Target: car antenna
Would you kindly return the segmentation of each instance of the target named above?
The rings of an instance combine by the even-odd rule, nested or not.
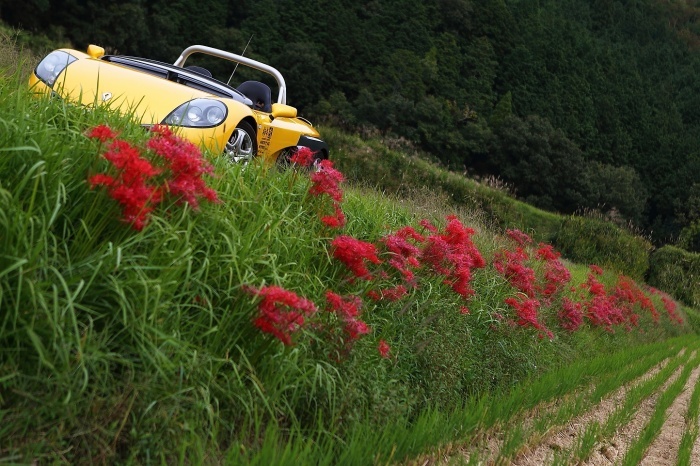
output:
[[[235,73],[239,64],[238,62],[237,62],[231,75],[229,79],[226,84],[229,85],[229,84]],[[252,39],[253,35],[252,33],[241,55],[242,56],[244,55],[246,50]]]

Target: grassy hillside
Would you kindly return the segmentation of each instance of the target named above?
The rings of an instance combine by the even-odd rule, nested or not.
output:
[[[500,404],[498,396],[570,363],[584,364],[600,355],[694,333],[696,312],[602,264],[576,263],[561,258],[553,246],[538,241],[552,234],[494,219],[486,201],[470,206],[452,203],[428,180],[400,196],[341,180],[353,176],[352,151],[336,150],[335,166],[312,175],[303,170],[279,171],[254,164],[242,167],[184,145],[166,133],[150,133],[103,109],[90,111],[55,100],[38,100],[27,95],[21,70],[6,68],[0,83],[0,389],[0,459],[18,463],[39,463],[362,464],[406,458],[469,431]],[[435,180],[457,183],[456,176],[415,160],[419,173],[434,172]],[[185,157],[197,171],[178,172],[171,160]],[[120,172],[113,167],[128,152],[132,157]],[[136,159],[140,175],[126,181]],[[327,130],[332,148],[342,135]],[[534,213],[526,205],[514,204],[516,212]],[[557,396],[543,388],[538,397]],[[376,172],[386,165],[377,157]]]

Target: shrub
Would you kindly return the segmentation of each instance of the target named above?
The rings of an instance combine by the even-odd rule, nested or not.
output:
[[[610,223],[583,217],[569,216],[562,224],[553,241],[554,245],[565,257],[576,262],[592,264],[598,264],[607,268],[612,268],[623,274],[636,279],[643,278],[648,268],[648,256],[652,249],[651,243],[645,239],[631,234]]]
[[[668,292],[678,299],[689,305],[697,308],[700,304],[700,254],[688,252],[682,249],[672,246],[664,246],[653,253],[650,257],[647,282],[651,285],[664,290]]]

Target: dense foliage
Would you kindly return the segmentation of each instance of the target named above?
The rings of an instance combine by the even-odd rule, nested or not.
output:
[[[0,18],[7,22],[83,48],[94,41],[113,51],[173,61],[187,44],[201,43],[245,53],[273,64],[287,75],[292,103],[317,118],[329,118],[336,124],[371,127],[399,135],[429,150],[450,166],[475,172],[496,174],[515,186],[520,197],[538,206],[569,213],[581,208],[595,208],[633,222],[651,232],[657,242],[674,241],[685,227],[683,244],[697,251],[700,192],[700,157],[695,143],[700,132],[698,68],[697,1],[624,0],[432,0],[424,2],[401,0],[378,2],[257,0],[231,3],[203,0],[199,2],[127,0],[108,4],[89,0],[30,0],[0,3]]]
[[[696,307],[700,304],[700,254],[690,252],[668,245],[657,250],[651,255],[648,282],[653,285],[673,293],[676,298]]]

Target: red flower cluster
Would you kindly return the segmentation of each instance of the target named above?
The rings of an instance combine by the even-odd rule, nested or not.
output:
[[[525,233],[517,229],[507,229],[506,232],[507,236],[517,243],[519,247],[523,248],[531,244],[533,241],[531,237]]]
[[[632,280],[621,276],[610,295],[597,277],[603,274],[602,268],[592,264],[578,301],[561,296],[571,279],[571,274],[560,260],[561,255],[550,245],[540,243],[531,258],[528,252],[532,247],[533,238],[518,230],[507,230],[506,234],[515,244],[515,250],[503,249],[495,254],[493,266],[520,294],[505,299],[505,303],[515,311],[516,319],[509,319],[496,312],[492,316],[513,326],[531,327],[537,330],[540,338],[554,338],[553,334],[538,315],[541,303],[550,304],[561,298],[561,307],[557,314],[560,327],[571,332],[579,330],[586,319],[593,325],[612,332],[615,325],[624,325],[628,330],[637,325],[639,316],[634,309],[649,310],[654,321],[660,319],[650,298],[640,290]],[[486,262],[472,240],[474,230],[463,225],[455,215],[447,216],[447,224],[443,232],[426,220],[419,222],[426,231],[424,236],[408,225],[382,237],[376,245],[345,235],[338,236],[331,241],[331,254],[352,272],[351,284],[358,278],[372,282],[374,288],[367,291],[367,296],[374,301],[397,301],[409,295],[409,287],[417,288],[417,272],[424,270],[443,276],[444,283],[465,299],[471,298],[475,292],[470,284],[473,270],[485,267]],[[337,356],[348,352],[356,340],[370,332],[369,326],[359,318],[362,301],[359,296],[344,297],[329,290],[326,294],[327,308],[342,323],[340,327],[320,325],[315,327],[327,333],[331,340],[339,344]],[[299,304],[300,298],[292,294],[288,301],[273,301],[287,305],[285,312],[270,304],[261,303],[261,315],[254,323],[262,330],[275,335],[286,344],[290,344],[292,332],[301,327],[305,317],[316,311],[312,306]],[[342,227],[346,222],[340,206],[343,196],[339,185],[345,178],[327,161],[321,161],[318,172],[312,173],[312,185],[308,193],[314,196],[328,195],[332,200],[336,215],[322,217],[321,222],[332,227]],[[676,313],[676,303],[666,296],[662,297],[670,317],[682,323]],[[298,151],[291,162],[304,165],[312,159],[312,152]],[[379,340],[378,350],[381,357],[389,358],[390,348],[386,341]],[[460,307],[460,314],[469,315],[470,309],[464,305]],[[576,288],[570,288],[572,294],[577,292]],[[587,291],[587,299],[582,296]]]
[[[178,196],[179,201],[189,202],[196,210],[199,204],[198,199],[202,197],[210,201],[218,201],[216,192],[206,186],[202,176],[211,173],[212,169],[203,159],[200,151],[193,145],[174,136],[168,128],[157,126],[153,128],[154,134],[147,144],[147,148],[155,153],[157,161],[163,164],[163,168],[157,167],[136,147],[123,140],[116,139],[116,134],[108,126],[100,125],[88,131],[87,136],[108,144],[104,156],[117,171],[114,175],[103,173],[97,174],[88,178],[89,187],[106,186],[111,197],[121,205],[123,220],[131,224],[134,229],[141,231],[148,221],[148,216],[158,204],[162,202],[166,193]]]
[[[129,223],[137,230],[141,230],[145,226],[149,214],[163,198],[163,190],[153,182],[153,177],[159,174],[160,170],[156,168],[146,159],[141,156],[137,148],[125,141],[115,140],[110,143],[104,156],[119,171],[116,176],[105,174],[96,174],[88,179],[89,187],[103,186],[107,187],[110,196],[122,206],[122,212],[123,220]]]
[[[651,315],[654,322],[659,323],[659,314],[649,296],[646,295],[637,285],[632,279],[621,275],[618,279],[617,283],[613,291],[615,297],[619,303],[626,303],[630,306],[639,305],[644,310],[648,311]]]
[[[346,222],[346,218],[341,208],[339,203],[335,202],[333,208],[334,206],[334,214],[321,217],[321,222],[330,228],[341,228],[345,226]]]
[[[664,307],[672,321],[682,324],[683,322],[682,318],[678,315],[676,311],[678,306],[676,302],[666,293],[651,286],[649,290],[651,294],[660,296],[663,303]]]
[[[381,357],[385,358],[389,358],[390,356],[390,347],[386,341],[382,339],[379,343],[378,347],[378,351],[379,351]]]
[[[595,326],[602,327],[607,331],[612,333],[614,325],[624,323],[625,319],[622,309],[616,306],[616,300],[609,296],[604,294],[602,295],[594,295],[591,300],[585,303],[587,319]]]
[[[595,277],[592,272],[587,276],[587,280],[582,286],[588,289],[591,294],[595,296],[605,296],[606,294],[605,286],[599,281]]]
[[[408,294],[407,288],[403,285],[397,285],[392,287],[375,290],[370,290],[367,294],[369,298],[375,301],[386,300],[391,302],[400,300]]]
[[[677,308],[677,304],[671,297],[664,293],[661,297],[662,301],[667,312],[670,318],[675,321],[679,324],[683,324],[683,320],[676,312]]]
[[[314,196],[327,195],[337,202],[342,202],[343,194],[339,184],[346,180],[342,173],[333,167],[333,163],[329,160],[322,160],[319,164],[319,169],[311,175],[312,186],[309,188],[309,193]]]
[[[454,291],[466,299],[470,298],[475,293],[470,285],[472,269],[485,267],[485,261],[470,237],[476,232],[472,229],[465,227],[455,215],[447,216],[448,223],[444,233],[440,234],[433,226],[426,222],[424,224],[429,231],[433,232],[426,240],[426,245],[422,252],[422,259],[434,272],[445,276],[445,284],[451,286]]]
[[[531,326],[540,331],[540,336],[541,338],[545,333],[550,339],[553,338],[553,333],[544,325],[538,320],[538,311],[540,304],[538,300],[530,298],[524,298],[523,295],[519,295],[518,298],[506,298],[505,303],[514,308],[518,317],[517,324],[523,327]]]
[[[335,238],[331,244],[333,257],[344,263],[351,271],[355,277],[367,280],[371,279],[372,275],[367,267],[366,262],[377,264],[381,262],[377,255],[377,250],[375,245],[357,239],[351,236],[342,235]]]
[[[341,228],[346,224],[346,219],[339,204],[342,202],[343,194],[340,185],[345,179],[341,172],[333,168],[333,163],[329,160],[321,160],[317,166],[318,170],[311,175],[311,180],[312,184],[308,192],[313,196],[328,195],[333,202],[334,215],[322,216],[321,221],[327,226],[333,228]],[[298,155],[301,160],[302,156],[306,161],[306,151],[299,150],[293,159]],[[302,151],[302,155],[298,154]]]
[[[638,325],[639,316],[634,310],[638,307],[649,312],[654,322],[659,322],[659,314],[650,298],[630,278],[620,275],[616,284],[613,288],[611,293],[607,292],[604,285],[595,278],[601,268],[592,266],[586,282],[581,286],[589,291],[591,298],[582,304],[586,310],[586,316],[592,325],[602,327],[609,332],[613,332],[616,325],[624,325],[627,330]]]
[[[307,147],[303,146],[296,149],[290,159],[291,163],[301,167],[307,168],[311,166],[315,159],[315,152]]]
[[[196,209],[199,205],[198,198],[202,197],[207,200],[214,202],[218,200],[216,192],[207,186],[202,178],[203,175],[212,175],[213,167],[205,162],[198,148],[193,144],[174,135],[167,126],[158,125],[152,128],[153,134],[146,147],[165,160],[171,175],[170,179],[165,181],[166,188],[172,194],[180,197],[179,202],[186,202]]]
[[[339,236],[332,241],[333,256],[343,262],[350,270],[354,276],[368,280],[378,278],[391,282],[386,286],[377,284],[377,288],[367,291],[368,297],[373,300],[397,301],[408,295],[408,287],[416,288],[416,272],[424,265],[428,271],[445,276],[444,283],[467,300],[475,291],[470,287],[471,269],[485,267],[485,261],[471,239],[474,229],[464,227],[456,216],[448,216],[445,231],[441,232],[426,220],[420,222],[430,234],[427,238],[416,231],[413,227],[406,226],[379,239],[380,247],[346,236]],[[385,264],[390,270],[378,269],[371,273],[367,266],[371,263],[376,265]],[[379,260],[378,251],[379,247],[383,249],[381,253],[389,256],[384,262]],[[397,284],[391,281],[396,275],[397,271],[401,283]]]
[[[541,260],[545,261],[545,266],[544,277],[545,285],[541,288],[540,292],[548,299],[562,291],[571,280],[571,275],[569,271],[559,259],[560,253],[554,249],[551,245],[546,245],[541,243],[537,252],[537,257]]]
[[[330,311],[335,312],[344,324],[344,330],[347,336],[346,343],[351,344],[361,336],[369,333],[370,329],[365,322],[359,320],[360,309],[362,302],[358,296],[343,297],[329,290],[326,293],[326,299]]]
[[[103,143],[116,138],[117,134],[112,129],[105,125],[99,125],[88,130],[87,135],[89,138],[96,139]]]
[[[562,307],[558,315],[561,327],[571,332],[577,331],[583,323],[583,318],[582,305],[578,302],[574,302],[568,298],[565,297],[562,301]]]
[[[410,240],[420,243],[425,242],[425,238],[417,232],[410,225],[402,228],[395,233],[386,235],[380,239],[391,256],[387,263],[402,275],[404,280],[410,284],[415,284],[415,273],[412,271],[420,266],[419,258],[421,257],[421,250],[413,243]]]
[[[493,266],[500,274],[504,276],[513,287],[529,297],[534,298],[536,294],[536,275],[534,269],[528,267],[525,263],[530,257],[522,247],[517,247],[514,252],[506,249],[499,251],[495,254]]]
[[[251,294],[262,298],[258,305],[260,314],[254,321],[254,325],[264,332],[272,334],[286,345],[292,345],[291,335],[303,326],[306,317],[316,312],[314,303],[278,286],[267,286],[261,288],[247,287],[243,289]]]

